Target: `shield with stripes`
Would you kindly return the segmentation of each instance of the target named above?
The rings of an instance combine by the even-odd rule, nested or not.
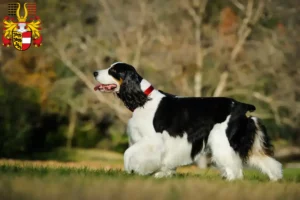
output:
[[[31,45],[32,36],[32,32],[31,31],[21,32],[17,31],[13,31],[13,45],[17,50],[24,51],[28,49]]]

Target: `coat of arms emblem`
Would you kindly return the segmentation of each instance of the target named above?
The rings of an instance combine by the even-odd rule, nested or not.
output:
[[[4,25],[2,40],[4,46],[8,47],[12,45],[18,50],[23,51],[28,50],[32,43],[36,47],[40,47],[42,43],[42,37],[40,33],[41,27],[41,21],[39,17],[35,15],[36,11],[36,3],[24,3],[24,16],[20,16],[20,11],[21,7],[20,3],[10,3],[8,6],[8,11],[10,16],[6,16],[3,21]],[[27,20],[28,16],[32,16],[28,22]]]

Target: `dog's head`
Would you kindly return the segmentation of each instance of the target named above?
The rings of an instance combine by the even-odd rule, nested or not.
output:
[[[117,95],[125,104],[130,110],[133,110],[140,106],[143,106],[149,99],[143,91],[141,87],[141,83],[143,79],[136,71],[134,67],[128,64],[120,62],[118,62],[111,65],[108,69],[94,71],[94,75],[95,79],[100,83],[95,86],[94,90],[98,90],[102,92],[107,92],[116,93]]]

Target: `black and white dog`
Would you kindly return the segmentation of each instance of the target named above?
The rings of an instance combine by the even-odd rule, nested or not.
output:
[[[239,102],[233,99],[224,97],[216,98],[179,97],[162,92],[159,90],[154,89],[152,85],[138,74],[133,66],[125,63],[118,62],[111,65],[108,69],[95,71],[94,76],[99,83],[94,89],[103,92],[113,92],[122,100],[127,108],[132,111],[132,118],[129,120],[127,130],[130,146],[126,151],[124,155],[124,167],[127,172],[131,173],[133,172],[142,175],[154,174],[155,177],[164,177],[169,176],[175,173],[177,167],[190,164],[194,161],[209,148],[212,155],[212,159],[216,164],[226,179],[231,180],[243,178],[242,168],[244,163],[259,169],[264,173],[268,175],[270,179],[275,181],[282,178],[282,165],[272,157],[273,152],[273,148],[265,128],[256,117],[247,117],[245,113],[255,111],[255,106]]]

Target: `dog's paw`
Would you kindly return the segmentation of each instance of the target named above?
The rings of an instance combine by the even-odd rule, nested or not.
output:
[[[155,178],[162,178],[171,177],[176,173],[172,171],[159,171],[161,172],[156,172],[154,175]]]

